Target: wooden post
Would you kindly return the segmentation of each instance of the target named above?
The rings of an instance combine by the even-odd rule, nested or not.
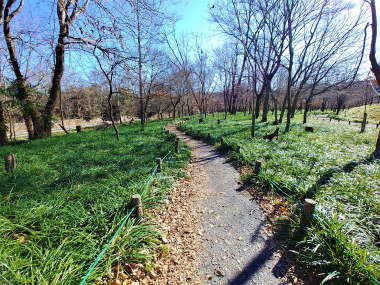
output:
[[[76,130],[78,134],[79,133],[82,131],[82,127],[80,126],[76,126]]]
[[[7,172],[9,172],[13,171],[16,167],[17,166],[16,155],[14,154],[8,154],[4,156],[5,164],[5,168]]]
[[[219,118],[217,121],[217,124],[220,124],[221,122],[221,120]]]
[[[177,154],[180,153],[180,139],[178,138],[176,138],[175,145],[175,151]]]
[[[351,125],[351,121],[349,121],[349,125]]]
[[[143,216],[143,209],[142,205],[141,196],[138,194],[136,194],[132,196],[132,206],[135,207],[136,207],[135,212],[135,213],[138,218],[142,218]]]
[[[379,122],[376,126],[377,130],[379,127]]]
[[[208,141],[212,140],[211,139],[211,134],[209,132],[207,136]]]
[[[313,219],[313,215],[315,210],[316,203],[317,202],[311,199],[305,199],[304,206],[303,217],[302,215],[301,225],[304,227],[308,226]]]
[[[157,172],[162,172],[162,159],[160,158],[156,158],[156,162],[158,167],[157,170]]]
[[[262,165],[262,161],[257,161],[256,160],[255,165],[254,173],[257,175],[261,172]]]

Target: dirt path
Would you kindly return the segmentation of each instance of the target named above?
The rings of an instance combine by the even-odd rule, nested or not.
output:
[[[196,188],[203,190],[199,198],[193,203],[195,208],[202,209],[200,228],[202,232],[201,238],[201,249],[198,257],[201,283],[208,284],[288,284],[282,280],[286,270],[286,266],[276,248],[275,244],[265,230],[266,222],[265,216],[258,204],[247,192],[241,191],[242,187],[239,178],[239,173],[227,162],[225,158],[212,147],[202,142],[192,139],[174,128],[174,125],[167,128],[184,140],[192,150],[192,160],[191,165],[198,173],[199,181],[196,181]]]
[[[82,119],[68,119],[64,120],[65,127],[67,131],[71,131],[76,129],[76,126],[80,125],[83,128],[95,127],[102,124],[103,120],[101,118],[97,118],[90,121],[86,121]],[[19,139],[27,138],[28,134],[24,123],[20,123],[15,123],[16,138]],[[52,129],[52,133],[59,133],[63,132],[63,131],[59,125],[61,123],[59,122],[54,124]],[[132,118],[126,117],[122,117],[123,122],[127,122]]]

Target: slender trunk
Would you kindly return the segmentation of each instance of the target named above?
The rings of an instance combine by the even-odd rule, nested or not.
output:
[[[287,96],[285,95],[281,106],[281,110],[279,122],[281,124],[283,121],[284,116],[287,102]]]
[[[259,96],[258,94],[257,96],[254,97],[258,97],[255,99],[255,103],[254,110],[255,108],[254,114],[255,112],[255,117],[257,120],[260,114],[260,110],[261,100],[262,95]]]
[[[10,133],[9,137],[11,141],[15,141],[16,139],[15,122],[15,118],[11,115],[9,115],[9,133]]]
[[[0,101],[0,145],[4,145],[8,142],[7,133],[7,128],[6,124],[5,115],[3,104],[4,103]]]
[[[12,18],[10,11],[13,2],[8,2],[4,10],[4,14],[3,31],[9,55],[9,60],[16,78],[16,84],[17,90],[16,97],[20,103],[21,109],[22,114],[24,119],[28,134],[29,139],[35,139],[35,130],[33,126],[32,117],[37,117],[35,109],[31,102],[28,101],[28,92],[26,86],[26,81],[21,71],[19,63],[17,59],[15,46],[14,45],[14,38],[11,33],[10,25]]]
[[[275,118],[274,123],[276,125],[278,125],[278,112],[277,99],[274,98],[273,101],[274,99],[274,114]]]
[[[262,122],[267,122],[267,117],[269,109],[269,105],[270,87],[270,81],[268,82],[267,80],[265,88],[263,107]]]
[[[380,158],[380,131],[379,129],[378,140],[377,138],[376,148],[374,153],[374,157],[376,158]]]
[[[115,121],[113,117],[113,106],[111,102],[113,91],[111,85],[113,83],[109,83],[110,85],[109,95],[108,96],[107,101],[109,109],[109,115],[112,125],[113,129],[114,129],[117,140],[120,140],[119,132],[117,127],[115,123]]]
[[[62,104],[62,92],[60,92],[59,95],[59,99],[60,111],[61,123],[61,127],[66,134],[68,134],[68,132],[65,127],[64,122],[64,118]]]
[[[361,133],[364,133],[366,128],[367,118],[367,112],[364,112],[363,118],[361,126]]]
[[[143,90],[142,73],[142,60],[141,39],[141,29],[140,16],[139,11],[140,13],[139,4],[139,0],[137,0],[136,14],[137,18],[137,33],[138,53],[138,70],[139,90],[140,110],[141,128],[144,129],[145,125],[144,102]]]
[[[289,45],[289,63],[287,89],[287,95],[286,93],[288,105],[287,115],[287,119],[286,123],[285,132],[289,132],[290,130],[291,117],[292,109],[291,98],[292,78],[293,65],[294,55],[293,44],[292,23],[292,8],[289,7],[289,3],[286,3],[288,12],[288,25]]]
[[[291,118],[294,118],[297,105],[297,103],[299,99],[300,92],[298,90],[294,97],[291,109]]]
[[[60,30],[57,44],[55,48],[55,63],[52,81],[52,85],[49,93],[49,97],[44,109],[43,118],[43,130],[39,130],[38,129],[39,136],[50,136],[52,127],[52,117],[58,96],[61,91],[61,82],[63,75],[64,71],[65,51],[65,38],[68,33],[68,26],[65,24],[60,24]],[[42,135],[40,132],[42,131]]]
[[[251,137],[254,138],[255,136],[255,132],[256,116],[256,105],[257,103],[256,96],[253,96],[252,103],[252,118],[251,133]]]
[[[306,124],[307,123],[307,119],[309,108],[309,103],[310,105],[309,101],[306,101],[305,106],[303,117],[303,124]]]

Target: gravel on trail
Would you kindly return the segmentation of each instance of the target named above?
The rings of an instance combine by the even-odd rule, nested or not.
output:
[[[194,202],[194,207],[202,209],[200,224],[202,233],[201,237],[201,249],[198,258],[200,277],[203,284],[286,284],[285,277],[287,265],[278,250],[276,245],[267,230],[267,220],[257,201],[253,200],[250,194],[243,190],[238,171],[231,165],[223,155],[216,151],[214,147],[200,141],[192,139],[176,129],[173,124],[167,128],[188,144],[192,151],[192,165],[203,173],[202,179],[196,182],[197,188],[203,190],[201,198]]]

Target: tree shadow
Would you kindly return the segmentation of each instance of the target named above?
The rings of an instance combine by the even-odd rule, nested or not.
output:
[[[210,161],[214,160],[218,158],[220,158],[223,156],[220,154],[214,154],[210,155],[204,156],[194,160],[192,160],[192,163],[197,163]]]
[[[273,245],[273,241],[269,240],[268,239],[265,243],[264,247],[250,262],[245,268],[230,281],[226,284],[233,285],[240,285],[245,284],[251,280],[254,276],[267,262],[273,255],[276,251],[276,249]]]
[[[334,175],[338,173],[351,173],[357,166],[362,165],[366,165],[371,163],[375,160],[373,156],[370,156],[365,158],[358,161],[351,161],[346,164],[342,167],[340,167],[336,166],[329,169],[322,175],[320,177],[306,192],[301,198],[302,200],[307,199],[314,199],[321,186],[328,184]]]

